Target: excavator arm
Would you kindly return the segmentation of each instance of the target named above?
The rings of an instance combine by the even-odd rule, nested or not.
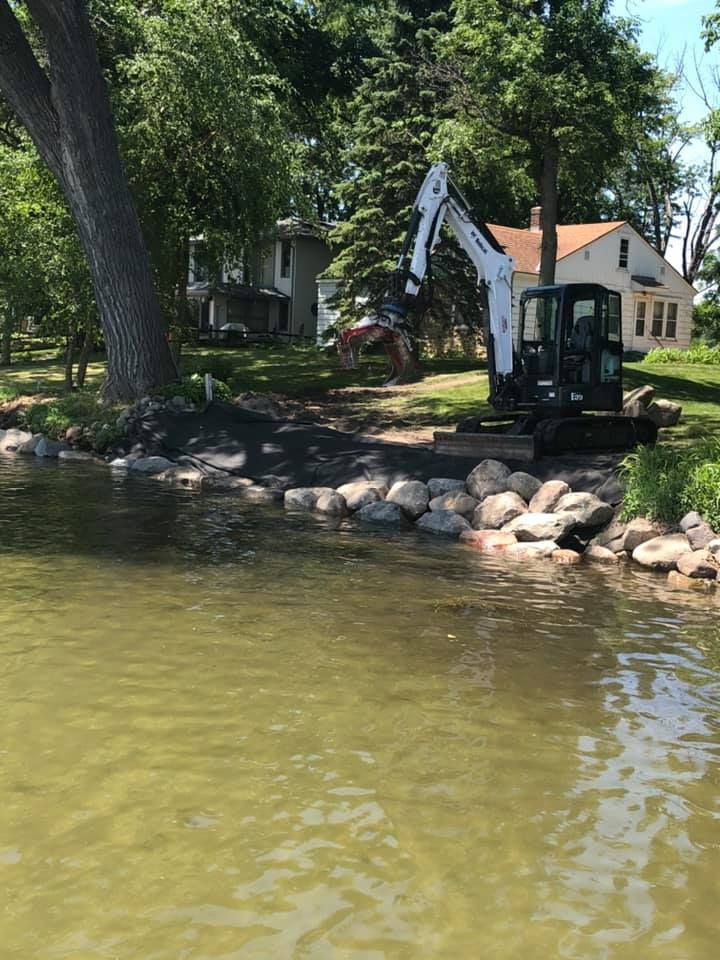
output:
[[[476,268],[479,285],[485,288],[487,309],[488,355],[492,396],[498,395],[513,370],[511,298],[513,263],[483,222],[473,220],[469,206],[460,192],[449,179],[447,165],[439,162],[431,167],[417,195],[407,233],[391,282],[378,312],[365,317],[357,324],[341,332],[337,342],[338,349],[347,367],[356,365],[359,345],[372,340],[383,342],[392,364],[392,371],[388,384],[400,383],[410,378],[415,370],[414,330],[409,319],[410,309],[418,295],[428,271],[433,251],[439,242],[442,225],[446,223]]]

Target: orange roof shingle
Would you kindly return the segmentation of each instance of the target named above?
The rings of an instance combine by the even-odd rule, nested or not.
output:
[[[509,255],[513,257],[515,270],[522,273],[535,274],[539,272],[541,232],[498,225],[488,224],[490,230]],[[557,260],[560,260],[623,225],[624,221],[609,221],[607,222],[568,225],[557,226],[558,242]]]

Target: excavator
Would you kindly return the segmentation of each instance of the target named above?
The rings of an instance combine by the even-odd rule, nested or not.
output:
[[[360,346],[372,341],[381,342],[389,356],[392,371],[387,385],[405,382],[415,374],[417,350],[411,316],[445,223],[476,269],[483,313],[490,393],[487,401],[497,411],[494,415],[470,417],[460,423],[455,433],[439,432],[434,435],[437,453],[527,460],[573,451],[621,450],[655,442],[658,428],[649,418],[623,416],[622,362],[623,358],[621,294],[594,283],[572,283],[528,288],[521,294],[516,324],[513,330],[512,293],[513,262],[482,219],[473,216],[469,204],[450,179],[446,163],[432,165],[418,193],[402,249],[379,310],[339,333],[336,345],[346,367],[356,366]]]

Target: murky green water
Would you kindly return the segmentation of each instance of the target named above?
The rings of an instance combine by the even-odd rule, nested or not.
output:
[[[229,500],[199,498],[67,467],[28,465],[0,463],[0,784],[0,957],[46,960],[417,960],[576,958],[583,960],[710,960],[718,955],[720,868],[720,602],[691,597],[668,601],[653,577],[541,566],[518,568],[482,560],[459,547],[331,530],[312,519],[244,509]]]

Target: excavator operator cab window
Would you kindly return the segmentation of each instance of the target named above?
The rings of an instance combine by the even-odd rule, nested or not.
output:
[[[573,301],[572,308],[566,315],[567,319],[563,347],[562,372],[562,382],[566,384],[586,384],[591,382],[593,344],[596,333],[597,315],[595,297],[586,297]]]
[[[553,376],[555,360],[559,311],[559,298],[557,294],[546,294],[538,296],[533,296],[524,301],[521,318],[519,352],[525,373],[531,376]]]

